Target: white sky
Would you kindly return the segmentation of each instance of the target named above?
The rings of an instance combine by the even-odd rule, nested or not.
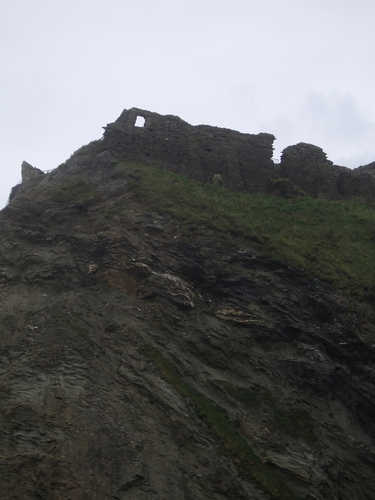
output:
[[[0,0],[0,207],[4,206],[12,186],[20,180],[20,164],[25,160],[43,170],[55,168],[82,145],[102,136],[102,127],[116,119],[125,108],[138,107],[164,114],[174,114],[194,125],[204,123],[251,133],[268,132],[275,135],[275,157],[287,146],[303,141],[320,146],[335,163],[352,168],[375,161],[375,0],[5,0]]]

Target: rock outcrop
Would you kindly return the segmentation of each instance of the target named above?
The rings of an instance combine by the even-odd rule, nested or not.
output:
[[[9,196],[9,201],[12,201],[16,196],[18,194],[26,187],[32,182],[46,174],[43,171],[33,166],[27,162],[23,161],[21,166],[21,170],[22,180],[20,183],[13,187]]]

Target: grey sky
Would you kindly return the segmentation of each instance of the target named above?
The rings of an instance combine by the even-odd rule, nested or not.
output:
[[[44,170],[55,168],[83,144],[102,136],[102,127],[116,119],[123,109],[135,106],[164,114],[174,114],[193,124],[205,123],[252,133],[269,132],[275,134],[275,157],[284,147],[303,141],[321,146],[335,163],[355,167],[375,160],[375,69],[374,0],[153,0],[65,0],[59,3],[48,0],[0,0],[0,168],[2,179],[0,187],[0,206],[4,205],[11,188],[20,178],[20,164],[24,160]]]

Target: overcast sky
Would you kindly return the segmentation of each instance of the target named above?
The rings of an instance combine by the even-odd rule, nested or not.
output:
[[[0,0],[0,173],[0,207],[4,206],[11,188],[20,180],[20,164],[25,160],[43,170],[55,168],[81,146],[102,136],[102,127],[116,119],[125,108],[137,107],[165,114],[177,115],[192,124],[209,124],[250,133],[268,132],[275,135],[275,157],[287,146],[303,141],[322,147],[332,161],[352,168],[375,161],[375,0],[63,0]]]

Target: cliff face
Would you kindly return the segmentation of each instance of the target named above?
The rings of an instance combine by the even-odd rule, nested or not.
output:
[[[139,161],[138,153],[126,152],[138,134],[148,134],[146,126],[128,140],[125,131],[107,129],[104,139],[81,149],[54,172],[26,183],[21,191],[0,214],[0,322],[1,371],[0,376],[0,499],[274,499],[362,499],[375,497],[374,313],[369,304],[351,301],[327,284],[309,279],[299,270],[258,258],[256,245],[240,239],[230,245],[218,241],[212,229],[196,237],[182,236],[177,222],[140,203],[130,188],[137,180],[136,168],[130,165],[117,174],[115,156],[129,154],[130,159]],[[113,203],[123,204],[125,216],[113,215]]]

